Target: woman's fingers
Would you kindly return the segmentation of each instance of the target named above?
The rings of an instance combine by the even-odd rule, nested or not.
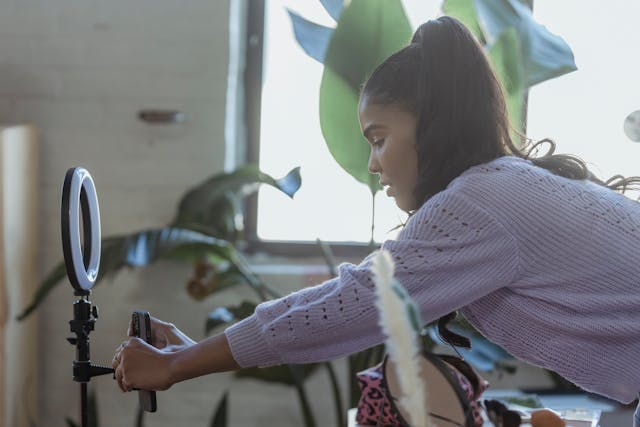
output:
[[[123,369],[121,365],[116,368],[115,373],[116,381],[118,385],[122,392],[126,392],[126,389],[123,384]]]
[[[140,339],[136,337],[132,337],[122,344],[114,357],[113,364],[115,371],[115,377],[119,387],[123,391],[130,391],[136,388],[151,390],[155,390],[166,389],[170,387],[166,373],[167,369],[166,353],[161,352]]]
[[[125,356],[126,351],[125,350],[132,345],[132,342],[136,342],[136,346],[138,339],[136,338],[130,338],[130,339],[121,343],[117,348],[114,357],[112,361],[112,366],[115,371],[115,378],[117,382],[119,387],[123,392],[130,391],[133,387],[127,383],[123,363],[122,363]]]
[[[120,359],[122,350],[124,346],[127,341],[124,341],[117,347],[114,353],[114,356],[112,360],[112,368],[115,370],[120,363]]]

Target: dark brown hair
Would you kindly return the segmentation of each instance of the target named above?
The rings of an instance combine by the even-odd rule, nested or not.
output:
[[[616,190],[639,187],[640,178],[616,176],[607,181],[601,181],[590,172],[584,162],[576,156],[554,153],[555,143],[547,138],[534,144],[522,136],[518,144],[524,147],[519,149],[511,139],[509,118],[502,88],[481,46],[461,22],[451,17],[443,16],[425,23],[415,31],[410,44],[392,55],[376,68],[363,87],[361,99],[374,104],[397,104],[417,116],[417,146],[419,179],[414,193],[419,206],[435,194],[445,189],[450,182],[471,166],[485,163],[508,154],[531,160],[534,164],[559,175],[574,179],[588,179]],[[543,143],[550,147],[544,155],[535,155]]]
[[[424,23],[416,30],[409,45],[392,55],[376,68],[363,87],[360,101],[381,105],[396,104],[417,116],[418,183],[414,192],[418,207],[435,194],[445,189],[450,182],[471,166],[485,163],[508,154],[531,160],[533,164],[565,177],[573,179],[588,179],[615,190],[639,189],[640,177],[627,178],[617,175],[606,181],[601,181],[590,172],[584,161],[573,155],[555,154],[555,143],[549,139],[533,142],[521,136],[519,141],[523,148],[518,148],[511,138],[511,131],[504,94],[501,86],[481,46],[461,22],[447,15]],[[453,312],[437,320],[437,327],[442,339],[453,346],[470,347],[470,340],[447,329],[447,325],[457,314]],[[549,148],[543,155],[538,155],[539,148],[546,143]]]

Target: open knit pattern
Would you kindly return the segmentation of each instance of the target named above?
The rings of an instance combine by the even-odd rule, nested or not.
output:
[[[420,307],[423,321],[430,322],[457,309],[485,336],[522,360],[555,371],[585,389],[627,403],[634,400],[640,388],[640,204],[594,183],[559,177],[524,160],[508,156],[469,169],[424,204],[410,219],[396,240],[387,241],[382,246],[393,254],[397,277]],[[258,306],[255,314],[225,330],[235,360],[243,367],[324,361],[350,354],[383,342],[384,337],[378,326],[368,257],[359,265],[341,264],[337,278]]]

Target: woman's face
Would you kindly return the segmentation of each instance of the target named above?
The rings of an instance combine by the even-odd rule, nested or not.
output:
[[[379,174],[381,184],[386,187],[386,195],[394,197],[398,207],[407,212],[417,209],[414,192],[418,179],[418,166],[416,146],[416,131],[417,121],[415,115],[407,111],[396,104],[385,105],[369,103],[365,96],[359,106],[359,119],[362,133],[369,142],[371,149],[368,166],[371,173]]]

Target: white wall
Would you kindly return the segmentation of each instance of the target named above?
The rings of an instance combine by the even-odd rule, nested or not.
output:
[[[60,187],[66,169],[79,164],[91,170],[99,193],[104,236],[167,223],[171,218],[179,195],[187,188],[224,167],[224,124],[228,47],[228,1],[210,0],[173,1],[169,0],[104,1],[48,0],[1,0],[0,5],[0,123],[33,123],[40,131],[40,257],[36,266],[41,276],[62,258],[59,233]],[[189,300],[182,285],[190,273],[186,267],[164,265],[145,272],[123,273],[97,289],[92,296],[102,314],[92,335],[92,356],[94,361],[109,364],[113,350],[123,337],[129,313],[133,307],[145,307],[185,325],[186,329],[200,339],[204,315],[209,307]],[[66,342],[74,297],[69,286],[62,282],[39,311],[39,380],[37,421],[39,426],[63,426],[66,415],[78,420],[78,385],[71,380],[71,363],[75,355],[74,348]],[[186,425],[205,425],[219,392],[211,380],[178,387],[159,397],[160,413],[148,425],[176,426],[182,416]],[[120,395],[109,375],[91,381],[98,388],[102,426],[133,425],[136,395]],[[186,113],[185,124],[153,127],[138,121],[137,113],[140,108],[172,108]]]
[[[0,123],[32,123],[39,129],[40,183],[39,205],[41,242],[35,267],[42,278],[62,257],[59,232],[60,188],[67,167],[84,166],[92,173],[99,194],[103,236],[163,225],[171,219],[179,196],[189,187],[224,168],[225,104],[228,62],[230,0],[110,0],[0,0]],[[198,304],[188,297],[183,287],[191,273],[190,266],[165,262],[145,270],[125,271],[95,289],[90,299],[101,309],[91,343],[92,362],[109,365],[115,348],[124,337],[131,310],[142,307],[159,317],[172,321],[195,339],[202,339],[205,314],[217,305],[237,303],[244,294],[235,290]],[[296,394],[288,388],[234,380],[226,373],[179,384],[158,395],[159,412],[147,416],[146,426],[207,426],[222,391],[230,385],[231,426],[299,425],[301,420]],[[68,284],[60,283],[39,310],[37,410],[29,411],[37,426],[66,426],[65,417],[79,421],[79,385],[72,381],[72,364],[76,351],[67,341],[74,297]],[[97,390],[101,426],[134,426],[137,394],[121,394],[109,375],[92,379],[91,386]],[[186,114],[186,123],[167,126],[150,126],[136,119],[141,108],[177,109]],[[327,377],[321,372],[314,381],[322,392],[314,398],[316,415],[321,424],[334,423]],[[302,285],[300,277],[279,280],[279,290],[293,289]]]

